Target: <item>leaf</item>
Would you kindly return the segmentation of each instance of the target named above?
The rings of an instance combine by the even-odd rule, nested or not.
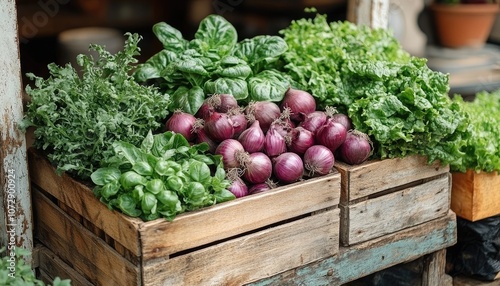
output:
[[[187,43],[187,42],[183,37],[181,32],[163,21],[153,25],[153,32],[158,39],[163,45],[164,49],[172,51],[179,53],[179,52],[183,51]]]
[[[137,217],[141,215],[143,213],[138,209],[136,208],[137,206],[134,200],[131,195],[127,194],[121,194],[117,199],[115,205],[120,210],[127,215],[133,217]]]
[[[209,94],[231,94],[238,100],[245,100],[248,96],[248,88],[247,83],[244,79],[234,78],[219,78],[215,80],[210,80],[205,83],[204,87],[205,91]]]
[[[164,49],[154,55],[150,58],[143,64],[139,64],[133,74],[135,79],[139,82],[144,82],[150,79],[160,78],[170,74],[165,72],[168,66],[175,63],[179,59],[176,53],[172,51]]]
[[[98,169],[92,173],[90,177],[93,183],[99,186],[103,186],[108,183],[115,181],[116,181],[120,178],[121,172],[119,169],[112,167],[104,167]]]
[[[280,36],[260,35],[249,39],[245,39],[238,43],[235,49],[234,55],[242,59],[251,64],[252,70],[257,73],[263,70],[267,63],[271,63],[277,60],[288,48],[287,43]]]
[[[290,86],[290,82],[278,72],[274,70],[266,70],[248,79],[248,83],[250,92],[250,100],[257,101],[269,101],[278,102],[282,100],[286,92]]]
[[[193,115],[197,112],[202,105],[205,98],[205,94],[202,88],[197,86],[190,88],[190,89],[181,85],[172,95],[172,102],[170,106],[171,111],[180,110]]]
[[[211,173],[210,169],[207,164],[199,161],[192,160],[190,163],[189,174],[191,179],[196,182],[199,182],[205,185],[209,182],[211,177]]]
[[[212,14],[203,19],[200,23],[198,29],[195,34],[194,38],[202,41],[206,43],[206,47],[205,51],[216,49],[220,55],[226,55],[232,50],[236,43],[238,38],[237,32],[233,25],[226,20],[226,19],[219,15]]]

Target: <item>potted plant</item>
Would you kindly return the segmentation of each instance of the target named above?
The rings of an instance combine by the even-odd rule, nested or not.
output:
[[[435,0],[431,3],[430,8],[434,16],[436,30],[439,42],[443,46],[453,48],[479,48],[483,47],[490,33],[497,14],[500,11],[499,0]]]

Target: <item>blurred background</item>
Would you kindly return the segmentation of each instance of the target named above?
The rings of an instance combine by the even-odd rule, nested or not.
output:
[[[279,30],[288,26],[291,20],[312,16],[304,12],[305,7],[316,7],[320,13],[327,14],[330,21],[349,20],[349,0],[193,0],[175,1],[153,0],[17,0],[21,66],[23,77],[28,71],[43,77],[48,76],[47,64],[55,62],[61,65],[70,62],[74,63],[75,56],[80,53],[88,53],[88,43],[104,44],[111,53],[123,48],[123,33],[128,32],[136,32],[142,35],[140,62],[161,50],[161,45],[151,31],[152,26],[157,22],[164,21],[181,31],[185,38],[191,39],[201,20],[209,14],[215,13],[223,16],[236,27],[240,39],[262,34],[278,34]],[[472,49],[453,49],[441,47],[436,39],[434,22],[429,7],[429,0],[410,1],[406,0],[390,0],[389,27],[407,50],[414,55],[428,58],[430,68],[451,74],[451,91],[465,94],[483,90],[492,90],[500,87],[500,21],[498,17],[484,47]],[[24,77],[23,82],[28,83]]]

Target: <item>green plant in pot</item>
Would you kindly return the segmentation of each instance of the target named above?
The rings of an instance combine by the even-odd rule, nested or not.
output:
[[[483,47],[491,31],[496,16],[500,10],[499,0],[435,0],[430,4],[430,8],[433,13],[434,17],[436,31],[439,42],[442,46],[453,48],[479,48]]]

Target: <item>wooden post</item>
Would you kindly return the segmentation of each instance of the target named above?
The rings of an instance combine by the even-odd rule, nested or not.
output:
[[[372,28],[382,28],[386,29],[388,27],[389,9],[390,0],[349,0],[348,5],[348,17],[349,21],[353,22],[360,25],[364,25],[368,26]]]
[[[22,86],[18,38],[16,0],[4,0],[0,6],[0,121],[0,188],[0,246],[7,246],[7,256],[17,247],[25,248],[31,252],[33,248],[31,199],[26,154],[26,143],[25,134],[18,128],[18,124],[23,118]]]

